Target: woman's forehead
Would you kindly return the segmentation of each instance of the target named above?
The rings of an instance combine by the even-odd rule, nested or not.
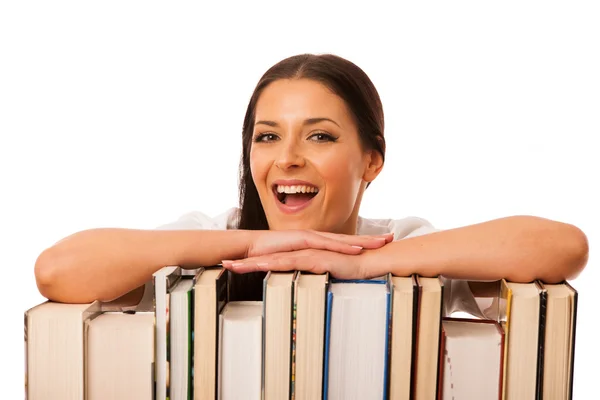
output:
[[[258,100],[255,113],[256,121],[264,120],[273,121],[283,121],[304,120],[310,118],[329,118],[340,124],[348,120],[350,116],[344,101],[322,84],[313,80],[305,79],[288,79],[275,81],[265,88]]]

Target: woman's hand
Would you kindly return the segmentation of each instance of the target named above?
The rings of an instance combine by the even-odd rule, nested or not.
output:
[[[359,254],[343,254],[335,251],[312,249],[306,249],[302,250],[276,253],[261,256],[232,261],[224,261],[223,266],[227,269],[235,273],[245,273],[259,271],[294,271],[296,270],[310,272],[315,274],[330,273],[332,277],[339,279],[368,279],[377,276],[383,275],[385,271],[376,271],[366,263],[366,252]]]
[[[311,249],[316,250],[325,250],[341,254],[352,255],[356,255],[361,253],[362,249],[376,249],[381,247],[393,240],[393,234],[387,234],[374,236],[364,235],[351,235],[339,234],[309,230],[286,230],[282,231],[258,231],[254,236],[246,252],[245,258],[259,257],[270,254],[292,252]]]

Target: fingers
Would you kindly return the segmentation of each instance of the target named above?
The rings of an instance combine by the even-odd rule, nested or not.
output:
[[[268,254],[268,255],[247,258],[238,260],[222,260],[223,267],[235,273],[243,273],[263,271],[297,271],[295,270],[309,271],[315,273],[323,273],[326,269],[325,265],[329,265],[328,258],[335,257],[335,253],[319,250],[306,249],[297,251]],[[337,257],[341,257],[338,253]]]
[[[320,250],[307,249],[297,251],[278,253],[236,260],[226,260],[222,261],[222,265],[228,270],[239,274],[261,271],[303,271],[318,274],[329,272],[331,276],[338,277],[342,279],[363,279],[361,268],[360,256],[356,256],[344,255],[339,253]]]
[[[353,246],[356,246],[369,249],[374,249],[379,248],[392,241],[394,237],[392,233],[385,234],[379,235],[350,235],[338,234],[326,232],[314,232],[318,235],[343,243]]]
[[[302,268],[297,258],[291,257],[287,259],[280,259],[273,257],[265,256],[267,257],[257,257],[238,260],[223,260],[222,263],[223,267],[233,272],[242,274],[245,273],[263,271],[293,271]]]
[[[360,254],[364,246],[361,245],[359,241],[354,242],[357,244],[345,242],[337,239],[314,233],[316,234],[311,235],[305,239],[306,248],[312,249],[327,250],[344,254],[353,255]]]

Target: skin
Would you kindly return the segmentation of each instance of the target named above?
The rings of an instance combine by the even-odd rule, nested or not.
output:
[[[360,204],[367,183],[375,179],[383,167],[381,154],[362,147],[351,113],[342,100],[317,82],[301,79],[274,82],[265,89],[257,103],[256,121],[272,121],[256,124],[254,134],[264,136],[251,147],[251,171],[271,229],[266,231],[142,230],[106,228],[81,231],[68,236],[42,252],[36,261],[34,271],[38,288],[43,296],[56,302],[81,303],[116,300],[123,304],[135,304],[141,299],[144,285],[157,270],[167,265],[179,265],[185,268],[214,265],[221,262],[224,267],[238,273],[273,270],[303,270],[318,273],[328,272],[338,278],[370,278],[390,272],[401,277],[413,273],[425,276],[443,275],[447,277],[474,280],[495,280],[504,278],[516,282],[527,282],[537,279],[550,283],[574,279],[586,265],[588,258],[588,242],[584,233],[573,225],[533,216],[513,216],[397,241],[389,234],[376,237],[355,235]],[[282,213],[272,192],[272,183],[278,179],[303,179],[319,187],[319,192],[310,206],[295,215]],[[333,121],[308,121],[315,118],[327,118]],[[328,140],[326,134],[336,137],[335,141]]]
[[[252,146],[251,169],[270,225],[275,229],[302,228],[354,234],[361,199],[367,183],[375,179],[383,166],[381,156],[376,152],[362,148],[356,126],[343,100],[315,81],[299,79],[277,81],[266,88],[257,105],[255,135],[260,140]],[[390,272],[397,275],[416,273],[426,276],[444,275],[451,278],[479,280],[495,280],[503,278],[525,283],[537,279],[550,283],[575,278],[585,266],[588,256],[588,241],[582,231],[572,225],[532,216],[513,216],[390,243],[378,249],[365,251],[353,256],[313,249],[274,253],[262,256],[224,262],[225,267],[238,273],[273,270],[304,270],[316,273],[330,272],[339,278],[369,278]],[[272,182],[277,179],[297,177],[317,184],[321,189],[311,205],[296,215],[286,215],[279,211],[271,191]],[[315,132],[330,135],[337,140],[315,141]],[[308,125],[304,122],[312,118],[327,118],[336,122],[325,121]],[[259,123],[263,120],[272,121],[267,124]]]
[[[266,88],[257,102],[256,119],[250,156],[252,176],[265,211],[270,228],[275,230],[290,229],[311,229],[328,232],[355,234],[359,208],[366,183],[375,179],[382,166],[381,156],[377,152],[364,150],[361,145],[356,125],[343,100],[319,83],[305,79],[276,81]],[[278,201],[273,194],[272,185],[279,179],[297,179],[309,182],[319,188],[319,192],[310,203],[309,207],[291,215],[282,213],[277,205]]]

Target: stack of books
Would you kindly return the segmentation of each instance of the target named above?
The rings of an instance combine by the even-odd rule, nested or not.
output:
[[[504,280],[485,284],[485,295],[477,299],[485,309],[485,316],[444,316],[444,284],[440,278],[386,276],[362,281],[336,280],[324,275],[297,272],[271,272],[264,278],[263,301],[228,301],[230,273],[219,266],[194,270],[192,274],[176,266],[168,266],[154,273],[154,304],[151,310],[122,311],[113,304],[60,304],[47,301],[25,312],[26,390],[28,400],[49,399],[212,399],[458,399],[568,399],[572,396],[577,293],[569,283],[547,284],[541,282],[515,283]]]

